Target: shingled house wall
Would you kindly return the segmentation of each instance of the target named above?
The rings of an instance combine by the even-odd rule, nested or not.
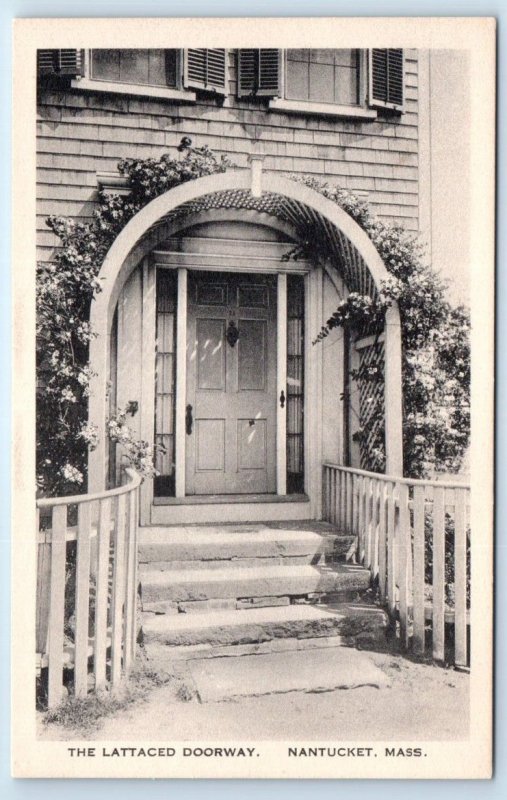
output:
[[[265,99],[237,99],[236,52],[228,52],[229,94],[222,107],[213,96],[197,92],[197,101],[193,104],[71,88],[39,88],[37,135],[37,239],[39,260],[48,260],[58,241],[44,223],[49,214],[76,216],[84,220],[92,214],[97,195],[97,172],[115,171],[119,159],[157,157],[168,151],[173,152],[183,136],[189,136],[195,146],[207,145],[218,154],[226,154],[239,166],[246,166],[255,141],[265,155],[264,168],[284,175],[309,174],[360,194],[369,200],[375,212],[383,219],[402,223],[409,230],[419,230],[419,129],[418,52],[405,49],[405,112],[400,116],[389,117],[381,112],[376,120],[357,120],[326,116],[312,116],[268,110]]]

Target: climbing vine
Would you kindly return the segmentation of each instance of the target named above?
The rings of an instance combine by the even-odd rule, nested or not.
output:
[[[367,203],[350,193],[308,177],[298,179],[334,202],[347,212],[368,235],[382,258],[389,275],[376,298],[352,292],[340,304],[319,332],[316,341],[323,341],[334,328],[378,332],[386,310],[393,300],[399,304],[402,332],[402,365],[404,472],[411,477],[426,477],[434,471],[458,472],[468,447],[470,432],[470,314],[464,306],[453,307],[446,296],[446,284],[424,259],[424,251],[417,237],[409,233],[402,226],[385,223],[374,216]],[[367,363],[351,371],[351,378],[374,399],[375,389],[384,380],[383,367]],[[376,427],[383,434],[384,412],[383,403],[377,403],[368,418],[368,427]],[[383,436],[379,436],[372,454],[374,468],[381,470],[385,464]],[[368,432],[360,427],[355,436],[359,442]],[[302,251],[310,248],[303,238]]]
[[[130,193],[122,196],[99,192],[93,218],[88,222],[52,215],[46,222],[61,243],[51,262],[38,264],[36,277],[37,345],[37,486],[40,494],[47,495],[74,493],[78,490],[86,491],[86,473],[87,453],[97,445],[97,430],[87,423],[89,384],[92,373],[88,358],[90,340],[94,335],[89,324],[90,305],[93,298],[102,289],[98,275],[103,261],[113,241],[131,218],[153,198],[182,183],[206,175],[224,172],[231,163],[226,157],[217,157],[207,147],[193,148],[190,138],[184,136],[175,155],[164,154],[159,158],[122,160],[118,165],[119,172],[126,178]],[[127,458],[146,474],[151,474],[153,454],[147,442],[136,442],[124,416],[124,411],[120,408],[109,422],[110,438],[128,445],[125,449]]]
[[[232,163],[224,156],[219,158],[206,147],[194,149],[188,136],[183,138],[175,155],[167,153],[158,158],[121,160],[117,167],[131,191],[123,196],[99,192],[96,209],[89,223],[58,216],[48,217],[47,224],[61,242],[51,262],[37,265],[37,482],[39,494],[52,495],[86,490],[87,451],[96,447],[98,431],[86,421],[91,367],[88,360],[89,346],[93,333],[89,324],[90,303],[101,288],[99,270],[111,244],[130,219],[151,200],[183,182],[225,171]],[[405,473],[415,477],[425,475],[433,468],[457,471],[468,443],[470,363],[468,311],[464,307],[452,308],[445,298],[445,285],[426,264],[418,241],[400,227],[386,224],[376,219],[365,202],[343,190],[307,177],[298,179],[340,205],[368,234],[383,260],[390,275],[377,299],[352,291],[325,324],[316,339],[321,342],[334,327],[379,329],[387,306],[395,299],[399,305],[402,322]],[[125,409],[117,409],[108,422],[110,439],[124,443],[127,459],[146,474],[153,474],[153,453],[148,442],[136,441],[127,423]],[[382,371],[370,365],[351,375],[359,384],[374,386],[383,380]],[[310,230],[301,232],[301,242],[286,258],[297,258],[311,247],[314,255],[319,246]],[[380,445],[376,465],[381,469],[383,456]]]

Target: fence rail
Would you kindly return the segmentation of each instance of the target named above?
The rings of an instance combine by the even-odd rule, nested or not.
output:
[[[405,648],[411,647],[416,654],[423,655],[429,645],[434,659],[443,662],[451,658],[458,667],[467,667],[469,656],[470,573],[470,534],[469,523],[470,487],[459,483],[405,479],[327,463],[323,467],[323,517],[356,537],[356,560],[368,568],[378,585],[381,599],[393,617],[398,619],[401,642]]]
[[[98,494],[42,499],[37,502],[38,536],[36,647],[39,668],[48,670],[47,691],[48,709],[61,703],[66,687],[78,697],[85,697],[90,688],[98,690],[110,683],[113,689],[129,671],[135,655],[137,628],[136,622],[138,501],[140,478],[133,470],[126,469],[128,481],[124,486]]]

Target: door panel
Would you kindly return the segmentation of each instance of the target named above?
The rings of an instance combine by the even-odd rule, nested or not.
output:
[[[225,350],[224,345],[225,319],[197,318],[196,323],[196,334],[197,374],[197,390],[225,390]]]
[[[214,471],[223,472],[225,468],[225,419],[198,419],[195,424],[196,448],[196,471],[201,472],[210,470]]]
[[[265,391],[267,382],[266,343],[266,336],[267,322],[263,320],[256,320],[240,319],[238,326],[241,334],[237,344],[238,350],[238,391]]]
[[[193,429],[186,437],[186,494],[275,493],[276,486],[276,279],[269,277],[200,272],[189,274],[187,349],[187,404],[192,405]],[[239,339],[235,342],[227,333],[232,324],[239,330]]]

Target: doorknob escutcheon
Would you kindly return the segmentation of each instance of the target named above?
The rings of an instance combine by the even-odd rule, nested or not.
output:
[[[285,394],[283,388],[280,394],[280,406],[282,409],[284,408],[286,399]]]

